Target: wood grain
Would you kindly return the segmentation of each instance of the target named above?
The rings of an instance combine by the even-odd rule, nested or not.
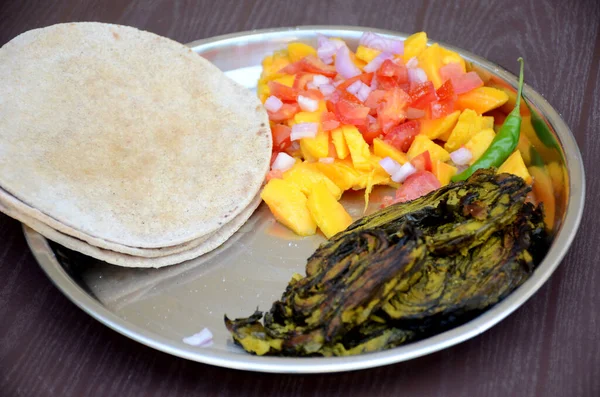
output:
[[[56,2],[6,0],[0,3],[0,45],[28,29],[74,20],[92,20],[128,24],[184,42],[242,30],[282,26],[326,24],[360,25],[410,32],[425,29],[432,38],[461,47],[516,71],[516,58],[523,54],[527,62],[526,81],[557,109],[576,135],[588,173],[586,211],[579,233],[563,263],[544,287],[519,310],[486,333],[450,349],[405,363],[351,373],[302,376],[269,375],[222,369],[171,357],[134,342],[100,324],[67,300],[48,280],[29,253],[19,223],[0,215],[0,392],[0,396],[266,396],[339,396],[356,395],[379,396],[399,395],[444,396],[600,396],[600,269],[597,252],[600,242],[598,230],[600,181],[594,174],[600,150],[600,3],[595,0],[563,2],[551,0],[529,1],[402,1],[239,1],[235,0],[203,1],[134,0],[126,1],[73,0]]]

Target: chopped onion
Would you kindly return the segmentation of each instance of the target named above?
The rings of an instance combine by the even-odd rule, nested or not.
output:
[[[356,95],[360,101],[361,100],[363,103],[367,99],[371,91],[371,88],[365,84],[361,82],[361,86],[358,91]]]
[[[356,81],[347,87],[347,91],[352,94],[356,95],[363,84],[361,81]]]
[[[409,162],[408,162],[401,166],[399,170],[392,175],[391,179],[395,182],[404,182],[408,176],[412,175],[413,174],[417,171],[415,167]]]
[[[425,112],[424,110],[415,108],[409,107],[406,112],[406,115],[407,119],[417,119],[421,118],[425,116]]]
[[[393,175],[399,171],[401,167],[401,165],[390,157],[386,157],[379,161],[380,166],[390,175]]]
[[[417,68],[418,66],[418,61],[416,57],[411,57],[406,64],[406,67],[409,68]]]
[[[283,102],[278,98],[274,96],[269,96],[266,100],[264,104],[264,106],[268,111],[272,112],[276,112],[280,110],[283,104]]]
[[[198,346],[207,347],[212,345],[213,335],[208,328],[205,328],[201,331],[191,336],[183,338],[183,342],[190,345],[194,346]]]
[[[271,168],[275,170],[285,171],[291,168],[295,163],[295,159],[286,153],[282,152],[280,152],[276,157],[273,163]]]
[[[464,147],[462,147],[457,150],[449,154],[453,162],[457,165],[465,165],[469,163],[473,156],[471,152],[471,151]]]
[[[314,76],[312,82],[317,87],[324,84],[328,84],[330,83],[330,79],[328,77],[321,75],[317,75],[319,74],[315,75]]]
[[[298,104],[303,111],[309,112],[313,112],[317,110],[318,110],[318,101],[301,95],[298,95],[298,96],[297,100]]]
[[[299,150],[300,150],[300,145],[298,141],[292,141],[290,146],[289,147],[288,151],[291,153],[293,153]]]
[[[292,130],[290,136],[290,141],[294,141],[298,140],[302,138],[313,138],[316,136],[318,129],[318,123],[299,123],[292,126]]]
[[[344,45],[337,50],[335,62],[335,67],[337,71],[340,75],[346,79],[360,75],[361,73],[360,69],[353,63],[350,57],[349,49]]]
[[[333,56],[336,55],[337,50],[341,47],[345,47],[345,43],[341,41],[337,40],[332,40],[323,35],[318,34],[318,41],[317,56],[325,63],[330,65],[333,61]]]
[[[404,42],[399,40],[392,39],[386,38],[377,34],[370,32],[365,32],[360,39],[359,44],[364,46],[385,52],[389,52],[395,54],[403,54],[404,50]]]
[[[367,119],[371,125],[372,124],[374,123],[378,120],[375,117],[369,114],[367,115]]]
[[[424,83],[428,80],[427,76],[424,70],[420,68],[409,68],[408,71],[408,77],[410,82],[420,83]]]
[[[321,92],[324,96],[328,96],[332,94],[332,93],[336,91],[336,87],[330,84],[323,84],[318,87]]]
[[[364,72],[371,73],[369,72],[374,72],[379,69],[383,62],[388,59],[392,59],[392,54],[385,52],[383,52],[378,55],[365,66],[363,68]]]
[[[323,157],[325,158],[320,158],[318,161],[321,163],[330,164],[334,162],[334,158],[332,157]]]

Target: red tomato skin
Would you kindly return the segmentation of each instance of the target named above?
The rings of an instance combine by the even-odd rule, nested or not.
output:
[[[410,98],[404,91],[396,87],[388,91],[387,91],[377,109],[377,118],[384,134],[386,134],[395,126],[403,122],[406,118],[406,112]]]
[[[455,101],[457,98],[457,94],[456,94],[454,89],[452,80],[446,80],[436,91],[436,95],[438,99],[438,100],[442,101],[449,100]]]
[[[452,78],[461,76],[462,75],[466,73],[462,70],[462,66],[458,63],[450,63],[443,66],[439,69],[440,76],[443,82],[444,81],[445,81]]]
[[[351,124],[356,126],[365,125],[367,122],[367,116],[369,112],[369,108],[353,102],[343,99],[335,103],[335,113],[339,121],[344,124]]]
[[[419,134],[420,130],[420,122],[417,120],[412,120],[399,125],[393,128],[389,133],[384,136],[384,141],[390,144],[402,152],[406,153],[410,147],[415,137]]]
[[[429,171],[417,171],[417,172],[409,176],[396,192],[394,202],[405,202],[410,201],[425,195],[441,187],[439,180]]]
[[[271,81],[267,83],[271,94],[269,95],[275,96],[281,100],[290,102],[292,101],[296,101],[297,96],[299,92],[295,89],[274,81]]]
[[[274,170],[272,169],[267,173],[266,180],[268,182],[272,179],[283,179],[283,173],[282,171],[278,169]]]
[[[316,56],[312,55],[308,55],[299,61],[301,69],[306,72],[324,75],[328,77],[333,77],[338,73],[333,65],[328,65],[323,62]]]
[[[279,111],[275,112],[267,112],[269,117],[270,121],[278,122],[285,121],[291,118],[300,111],[300,106],[296,103],[284,103]]]
[[[476,72],[473,71],[450,79],[454,87],[454,90],[457,95],[465,93],[480,87],[484,85],[484,83]]]
[[[296,74],[295,79],[293,84],[293,88],[297,90],[303,90],[306,88],[306,84],[311,81],[315,75],[316,74],[310,73],[306,73],[300,72]]]
[[[281,124],[276,124],[271,127],[273,144],[273,151],[283,151],[288,148],[291,144],[290,138],[291,130],[289,126]]]
[[[454,110],[455,108],[454,99],[447,99],[445,100],[441,100],[435,101],[430,103],[430,115],[431,119],[436,119],[444,117],[455,111]]]
[[[361,74],[345,80],[344,82],[337,86],[338,91],[339,90],[345,90],[352,84],[357,81],[360,81],[369,86],[370,86],[374,75],[374,73],[370,72],[372,73],[363,73]]]
[[[423,171],[432,171],[432,162],[431,157],[429,151],[426,151],[416,156],[410,161],[413,166],[418,170]]]
[[[428,81],[416,85],[410,89],[409,94],[412,100],[409,106],[420,109],[425,109],[429,104],[437,99],[436,93],[432,81]]]

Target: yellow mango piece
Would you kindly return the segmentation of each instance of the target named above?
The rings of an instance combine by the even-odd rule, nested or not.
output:
[[[307,207],[312,217],[319,228],[328,239],[339,232],[344,230],[352,223],[352,219],[344,208],[330,192],[324,183],[321,182],[314,185],[308,197],[307,203]]]
[[[329,151],[329,132],[320,130],[314,138],[300,138],[300,147],[303,154],[306,152],[311,159],[317,159],[321,158],[328,157]]]
[[[413,34],[407,38],[404,42],[404,52],[403,59],[404,57],[404,62],[408,62],[412,57],[418,57],[421,53],[427,46],[427,36],[425,32],[419,32]]]
[[[354,184],[351,188],[354,190],[360,190],[368,188],[370,186],[379,185],[383,185],[396,186],[396,184],[391,181],[391,177],[388,175],[383,175],[377,172],[373,172],[374,170],[370,171],[366,171],[360,172],[359,177],[356,179]]]
[[[273,81],[292,88],[295,80],[295,75],[292,75],[286,74],[276,78]]]
[[[481,130],[481,122],[479,121],[479,117],[476,112],[470,109],[462,111],[455,126],[454,127],[444,146],[444,147],[448,152],[452,152],[456,150],[466,143],[473,135]]]
[[[259,82],[258,86],[257,87],[257,93],[262,103],[263,101],[263,104],[270,95],[270,90],[267,84],[263,82]]]
[[[455,108],[460,110],[471,109],[477,113],[482,114],[499,107],[505,104],[508,100],[508,95],[504,92],[498,89],[484,86],[459,95],[455,103]]]
[[[275,55],[264,57],[262,64],[263,68],[261,74],[261,80],[269,81],[280,76],[279,71],[290,64],[291,62],[287,56],[287,52],[283,53],[279,52],[274,54]]]
[[[471,138],[464,146],[472,153],[472,157],[469,163],[472,164],[483,155],[493,140],[495,136],[495,131],[491,128],[486,128],[475,134]]]
[[[524,162],[527,166],[531,165],[531,151],[532,147],[530,142],[526,135],[524,134],[520,134],[517,149],[520,152]]]
[[[361,176],[359,172],[355,170],[350,162],[335,160],[334,163],[316,163],[317,168],[321,172],[338,186],[342,191],[346,191],[356,185]]]
[[[294,115],[294,119],[295,123],[319,123],[320,125],[322,114],[323,113],[318,110],[314,112],[306,112],[302,111],[297,113]]]
[[[531,166],[528,170],[533,179],[532,189],[538,201],[543,203],[544,211],[544,221],[548,229],[553,229],[555,221],[556,211],[556,201],[555,194],[551,177],[549,176],[545,167]]]
[[[265,202],[273,214],[276,220],[289,228],[297,234],[301,236],[308,236],[316,233],[316,224],[307,206],[307,198],[304,193],[293,184],[281,179],[274,178],[270,180],[266,185],[261,193],[261,197]]]
[[[507,173],[519,176],[528,184],[532,183],[532,178],[527,168],[519,151],[515,150],[507,159],[497,170],[498,173]]]
[[[341,127],[339,127],[331,131],[331,137],[333,144],[335,148],[336,154],[339,159],[345,159],[350,153],[344,137],[343,131]]]
[[[447,49],[443,47],[440,47],[441,58],[442,66],[451,63],[457,63],[460,65],[463,72],[466,73],[466,64],[464,59],[457,53],[453,51]]]
[[[294,185],[306,195],[308,195],[314,185],[320,182],[324,182],[332,194],[338,199],[341,197],[343,191],[332,181],[327,176],[318,170],[317,163],[310,163],[305,161],[303,162],[298,162],[288,170],[283,173],[283,180],[284,180]]]
[[[379,50],[373,49],[365,46],[359,45],[356,52],[356,57],[361,60],[367,63],[371,62],[374,58],[378,56],[382,52]]]
[[[443,162],[450,160],[450,154],[446,150],[434,142],[425,135],[420,134],[416,136],[407,153],[408,158],[411,159],[417,156],[428,150],[432,161],[439,160]]]
[[[287,48],[290,60],[293,62],[296,62],[300,60],[309,55],[317,55],[316,49],[309,45],[303,43],[297,42],[293,42],[288,44]]]
[[[377,156],[381,158],[389,157],[391,158],[400,164],[405,164],[408,160],[407,156],[403,153],[394,147],[379,138],[375,138],[373,141],[373,153]]]
[[[480,120],[481,120],[481,128],[484,129],[489,129],[487,128],[493,129],[494,127],[494,117],[490,116],[482,116]]]
[[[434,44],[428,47],[420,53],[418,57],[419,67],[424,70],[428,78],[433,84],[435,89],[439,88],[443,82],[439,73],[439,68],[443,66],[442,61],[442,55],[441,48],[436,42]]]
[[[369,146],[364,139],[362,135],[355,126],[349,125],[343,125],[342,129],[345,140],[348,146],[353,165],[355,169],[360,170],[370,171],[372,167],[369,159],[370,155]]]
[[[351,51],[349,51],[350,58],[356,67],[357,66],[361,71],[365,65],[366,67],[366,62],[365,62],[357,57],[355,53]]]
[[[457,172],[457,168],[451,165],[446,163],[439,160],[434,160],[436,161],[432,161],[432,171],[439,181],[442,186],[444,186],[450,183],[451,179]]]
[[[437,119],[433,120],[429,119],[421,120],[420,124],[421,128],[420,133],[426,136],[431,140],[440,138],[445,136],[450,133],[455,126],[461,113],[460,111],[454,111],[454,112],[444,117]]]

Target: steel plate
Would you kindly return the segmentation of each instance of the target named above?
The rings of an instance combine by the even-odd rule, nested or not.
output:
[[[555,162],[565,173],[554,191],[556,196],[556,216],[554,240],[549,253],[531,278],[510,296],[472,321],[436,336],[386,351],[342,358],[286,358],[253,356],[234,345],[223,324],[224,313],[233,318],[250,315],[257,307],[268,311],[272,302],[280,296],[294,272],[304,273],[305,261],[323,239],[322,237],[298,238],[274,221],[263,204],[243,228],[220,248],[200,258],[175,266],[156,270],[119,268],[64,249],[25,227],[24,232],[30,247],[40,265],[57,287],[78,306],[99,321],[136,341],[173,355],[213,365],[245,370],[286,373],[317,373],[356,370],[404,361],[449,347],[482,333],[510,314],[534,294],[551,275],[567,251],[576,233],[583,212],[585,182],[580,152],[569,129],[556,111],[534,90],[525,86],[524,97],[545,116],[560,145],[559,149],[542,151],[545,163]],[[260,71],[260,62],[264,56],[292,41],[316,42],[315,32],[342,38],[354,46],[365,28],[314,26],[238,33],[189,43],[191,48],[214,63],[231,77],[251,89],[255,88]],[[476,67],[516,86],[516,77],[504,69],[468,52],[448,46],[459,52]],[[185,344],[182,339],[207,327],[215,335],[212,346],[201,348]],[[357,217],[360,213],[360,194],[343,198]],[[405,34],[386,31],[377,32],[405,39]]]

